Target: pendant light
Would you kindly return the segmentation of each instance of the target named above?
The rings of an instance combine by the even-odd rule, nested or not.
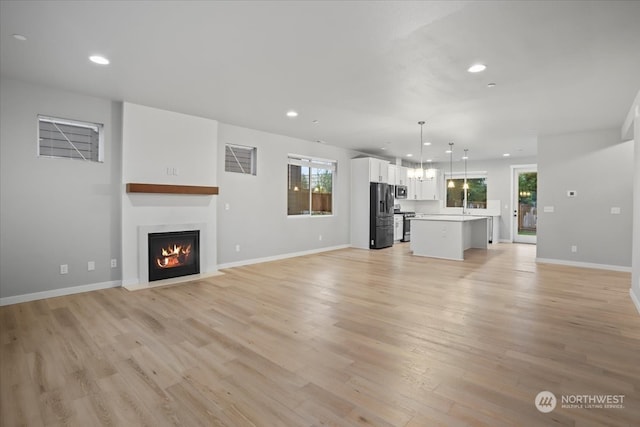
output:
[[[415,171],[414,176],[420,180],[421,182],[425,176],[423,166],[423,127],[425,123],[425,121],[419,121],[418,124],[419,124],[421,129],[420,132],[420,168]]]
[[[463,158],[464,162],[464,180],[463,189],[468,191],[469,187],[467,180],[467,167],[468,153],[468,149],[464,149],[464,154]]]
[[[450,149],[449,148],[450,160],[450,179],[448,184],[448,188],[455,188],[455,184],[453,180],[452,165],[453,151],[453,147],[454,143],[452,142],[449,143]]]

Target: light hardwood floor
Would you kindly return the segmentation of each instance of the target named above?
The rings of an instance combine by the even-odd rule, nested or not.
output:
[[[640,316],[629,299],[629,274],[534,263],[535,246],[499,244],[486,251],[470,250],[464,263],[412,257],[407,244],[377,251],[350,249],[226,270],[224,275],[183,285],[133,292],[118,288],[1,307],[1,421],[3,426],[78,425],[156,426],[173,425],[268,426],[355,425],[398,426],[525,426],[578,425],[637,426],[640,421]],[[564,409],[559,407],[545,415],[534,407],[534,396],[544,389],[561,394],[624,394],[624,409]]]

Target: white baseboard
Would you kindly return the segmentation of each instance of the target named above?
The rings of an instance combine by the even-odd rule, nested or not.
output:
[[[555,259],[541,258],[536,258],[536,263],[542,263],[562,265],[575,267],[597,269],[608,270],[622,272],[631,272],[633,268],[623,266],[602,264],[572,261]]]
[[[631,299],[635,306],[639,314],[640,314],[640,297],[637,296],[634,291],[633,288],[630,288],[630,295]]]
[[[110,281],[64,288],[51,290],[8,297],[0,298],[0,306],[15,304],[37,300],[68,295],[110,288],[119,287],[121,286],[121,280]]]
[[[223,269],[236,267],[254,264],[267,262],[302,256],[314,254],[324,252],[348,248],[352,246],[348,245],[341,245],[310,250],[298,252],[284,254],[273,256],[239,261],[221,264],[218,265],[218,269]]]
[[[508,239],[498,239],[498,243],[513,243],[512,240]]]

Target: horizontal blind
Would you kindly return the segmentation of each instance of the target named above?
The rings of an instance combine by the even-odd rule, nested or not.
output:
[[[239,173],[256,175],[256,148],[254,147],[226,144],[225,149],[225,171]]]
[[[54,118],[43,116],[38,116],[38,133],[39,137],[38,146],[40,156],[69,158],[96,161],[101,161],[100,156],[100,132],[102,125]]]

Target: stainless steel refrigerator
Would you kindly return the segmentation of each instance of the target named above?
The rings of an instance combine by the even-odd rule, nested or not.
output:
[[[394,199],[393,186],[383,183],[370,183],[370,249],[378,249],[393,246],[393,240],[394,214],[393,207]]]

